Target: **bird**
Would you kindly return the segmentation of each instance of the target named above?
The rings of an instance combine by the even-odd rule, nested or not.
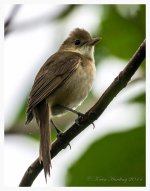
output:
[[[51,132],[52,124],[54,125],[52,118],[56,116],[60,116],[70,111],[74,112],[77,107],[81,104],[88,95],[90,90],[91,90],[96,71],[94,56],[94,48],[96,44],[100,41],[100,38],[98,37],[93,38],[87,30],[80,28],[75,28],[64,41],[61,45],[56,53],[49,57],[40,69],[35,78],[28,100],[27,109],[26,113],[27,113],[26,121],[25,125],[28,125],[34,117],[40,130],[39,161],[43,163],[44,174],[47,183],[47,175],[51,176],[50,175],[51,161],[50,149],[51,151]]]

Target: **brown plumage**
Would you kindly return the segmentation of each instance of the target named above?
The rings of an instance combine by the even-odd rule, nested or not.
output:
[[[50,170],[51,162],[50,153],[51,143],[50,139],[51,131],[50,119],[55,115],[59,115],[64,113],[67,111],[60,105],[72,108],[76,107],[84,100],[88,93],[91,88],[95,73],[95,67],[93,53],[93,47],[99,39],[93,39],[88,32],[82,29],[75,29],[70,35],[64,42],[56,53],[49,58],[41,68],[36,77],[28,100],[27,117],[26,124],[30,123],[34,116],[35,116],[37,122],[40,129],[40,145],[39,160],[43,162],[43,166],[46,180],[47,178],[47,174],[50,175]],[[78,39],[78,45],[77,45],[76,41]]]

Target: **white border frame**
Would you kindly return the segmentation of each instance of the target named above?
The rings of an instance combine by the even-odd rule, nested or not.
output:
[[[143,191],[150,190],[150,154],[149,156],[150,148],[150,137],[149,139],[150,131],[150,119],[149,121],[150,115],[150,74],[149,76],[150,70],[150,57],[147,56],[146,59],[147,66],[146,67],[146,154],[146,187],[60,187],[46,188],[42,187],[38,189],[39,188],[32,188],[34,187],[26,188],[19,188],[21,187],[15,188],[11,187],[9,188],[3,187],[3,178],[2,174],[3,170],[3,152],[4,132],[3,134],[4,128],[4,120],[3,115],[4,117],[3,92],[4,89],[3,84],[3,63],[3,54],[4,30],[3,26],[4,22],[4,12],[3,5],[6,4],[35,4],[39,3],[44,4],[44,3],[59,4],[146,4],[146,43],[147,41],[146,50],[148,52],[150,52],[150,28],[147,23],[150,23],[150,1],[148,0],[1,0],[0,5],[0,50],[1,54],[0,55],[0,157],[0,190],[4,191],[7,190],[13,191],[18,190],[26,190],[24,191],[33,190],[44,190],[63,191],[96,191],[100,190],[105,191],[121,191],[119,190],[126,191]]]

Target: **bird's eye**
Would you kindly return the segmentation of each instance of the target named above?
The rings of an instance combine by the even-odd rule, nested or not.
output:
[[[79,45],[81,42],[78,38],[75,42],[75,45]]]

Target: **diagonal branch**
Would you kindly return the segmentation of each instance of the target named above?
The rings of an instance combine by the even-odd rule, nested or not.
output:
[[[62,19],[68,15],[75,9],[80,5],[77,5],[69,4],[64,6],[64,9],[57,14],[52,16],[46,13],[39,17],[24,21],[23,21],[19,23],[15,23],[13,26],[11,25],[13,20],[17,13],[21,5],[15,5],[9,17],[5,23],[4,27],[5,31],[5,37],[9,34],[14,31],[23,31],[35,28],[46,23],[49,24],[51,22]]]
[[[22,6],[18,4],[16,6],[15,4],[9,16],[5,22],[4,25],[4,27],[5,31],[4,29],[5,33],[5,36],[9,34],[11,25],[20,8]]]
[[[53,158],[63,149],[67,146],[69,142],[70,142],[88,126],[94,122],[104,111],[117,94],[125,87],[141,64],[144,59],[145,59],[146,51],[146,41],[145,39],[126,66],[114,80],[111,84],[106,90],[95,105],[88,111],[85,114],[82,118],[79,118],[79,122],[80,126],[75,123],[67,130],[64,132],[61,138],[56,140],[52,145],[51,152],[51,158]],[[28,168],[23,177],[19,185],[20,187],[27,186],[31,186],[33,182],[36,178],[43,168],[42,162],[41,165],[38,158],[28,167]]]

